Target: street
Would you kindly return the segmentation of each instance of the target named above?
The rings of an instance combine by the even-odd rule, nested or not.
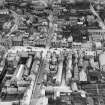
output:
[[[41,84],[43,76],[43,60],[40,65],[40,68],[37,76],[35,82],[32,96],[30,105],[36,105],[40,96],[41,86]]]
[[[91,3],[91,1],[89,0],[90,2],[90,9],[93,14],[97,17],[99,25],[100,25],[102,29],[105,29],[105,24],[104,23],[97,12],[95,10]]]

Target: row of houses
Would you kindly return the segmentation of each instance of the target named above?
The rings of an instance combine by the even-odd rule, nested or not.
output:
[[[6,39],[7,38],[3,39],[5,38],[0,38],[0,45],[1,45],[7,48],[11,48],[13,46],[24,46],[28,45],[35,46],[46,46],[47,40],[46,39],[34,41],[31,41],[22,37],[23,36],[18,36],[20,37],[15,37],[8,39],[10,38]]]

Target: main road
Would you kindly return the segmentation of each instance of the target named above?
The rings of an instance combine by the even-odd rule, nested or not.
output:
[[[99,24],[102,29],[105,29],[105,24],[104,23],[97,12],[95,10],[92,4],[91,5],[91,0],[89,0],[90,4],[90,9],[93,14],[97,17],[98,21]]]
[[[31,99],[30,105],[37,105],[37,103],[39,99],[41,94],[40,95],[41,87],[43,85],[41,85],[43,78],[43,73],[44,65],[43,67],[44,62],[43,64],[44,61],[42,59],[39,70],[38,75],[36,75],[36,79],[34,85],[34,87]]]

